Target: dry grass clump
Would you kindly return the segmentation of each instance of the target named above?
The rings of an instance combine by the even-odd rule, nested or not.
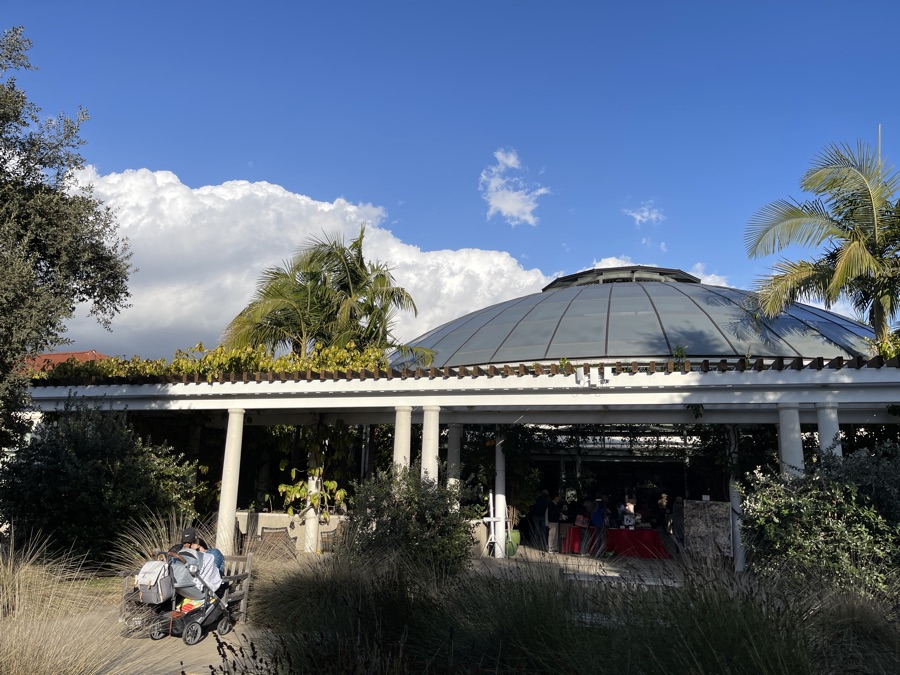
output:
[[[385,553],[363,561],[336,556],[261,566],[250,602],[253,626],[266,631],[224,657],[220,672],[264,672],[250,669],[253,663],[265,662],[274,672],[465,673],[621,672],[651,675],[683,673],[731,675],[900,672],[900,647],[895,600],[830,582],[819,573],[800,583],[796,575],[781,580],[734,573],[726,560],[685,560],[676,578],[627,582],[568,575],[549,565],[477,565],[469,574],[449,576]]]
[[[188,527],[194,527],[198,535],[212,546],[215,541],[215,522],[207,521],[196,524],[179,512],[172,511],[166,514],[147,513],[144,517],[135,520],[120,533],[115,545],[112,562],[118,568],[139,568],[145,561],[154,559],[158,554],[167,552],[170,547],[181,542],[183,530]]]
[[[39,540],[21,541],[12,536],[0,546],[0,675],[95,675],[99,673],[135,672],[120,669],[118,665],[133,649],[122,637],[115,608],[96,603],[97,592],[81,572],[80,560],[66,556],[56,557],[49,555],[47,542]],[[149,672],[163,672],[160,662],[146,664]]]

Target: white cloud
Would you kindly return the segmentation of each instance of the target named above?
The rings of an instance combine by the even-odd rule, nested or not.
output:
[[[497,163],[487,167],[481,173],[479,186],[489,207],[487,215],[488,219],[498,214],[513,226],[524,223],[535,226],[539,220],[534,213],[538,206],[538,198],[551,192],[548,188],[537,185],[529,188],[522,177],[509,173],[521,170],[521,162],[515,150],[499,149],[493,153]]]
[[[643,203],[638,209],[623,209],[622,213],[630,217],[634,220],[636,226],[640,228],[644,223],[657,224],[665,220],[665,216],[662,210],[653,206],[654,202],[651,200]]]
[[[624,267],[632,266],[640,264],[632,261],[630,257],[626,256],[621,257],[608,257],[596,260],[589,266],[583,269],[585,269]],[[655,264],[645,264],[648,266],[655,266]]]
[[[699,278],[701,283],[718,286],[729,286],[727,278],[728,277],[717,274],[707,274],[705,271],[705,263],[696,263],[689,271],[690,274]]]
[[[338,233],[349,241],[366,224],[366,256],[392,265],[397,283],[410,291],[419,308],[418,318],[400,315],[394,334],[406,341],[462,314],[527,293],[536,292],[551,280],[537,270],[525,270],[509,253],[483,250],[424,251],[401,241],[380,226],[386,216],[382,208],[369,204],[353,204],[342,199],[324,203],[273,184],[236,181],[193,189],[185,185],[172,172],[139,170],[101,176],[88,168],[85,178],[94,184],[95,194],[116,211],[121,234],[130,239],[136,273],[130,278],[131,306],[115,318],[111,334],[95,324],[82,306],[70,324],[68,336],[76,342],[65,349],[80,350],[94,349],[106,354],[170,359],[176,350],[202,342],[209,348],[215,345],[224,327],[250,300],[261,270],[286,261],[309,237]]]

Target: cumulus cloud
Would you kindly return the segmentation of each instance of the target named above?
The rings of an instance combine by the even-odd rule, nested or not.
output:
[[[512,226],[525,223],[535,226],[538,221],[535,211],[538,206],[538,199],[542,196],[551,193],[549,189],[540,185],[528,186],[521,175],[522,171],[521,162],[515,150],[499,149],[493,153],[496,163],[485,168],[481,173],[479,186],[489,207],[487,215],[488,220],[495,215],[500,215]]]
[[[67,335],[75,342],[67,349],[80,350],[95,349],[105,354],[170,359],[174,352],[201,342],[212,348],[228,323],[250,300],[262,269],[281,264],[310,238],[339,233],[348,242],[365,224],[367,257],[392,265],[397,283],[411,292],[420,310],[418,317],[400,315],[394,332],[400,340],[409,340],[466,312],[538,290],[551,280],[537,270],[525,270],[509,253],[483,250],[425,251],[405,243],[381,226],[387,215],[380,206],[353,203],[340,199],[328,203],[290,192],[275,184],[234,181],[193,189],[183,184],[173,172],[137,170],[100,176],[90,167],[83,177],[94,185],[95,194],[116,211],[121,234],[130,240],[136,272],[130,277],[131,305],[114,320],[112,333],[102,330],[80,306]]]
[[[690,274],[699,278],[702,284],[706,284],[720,286],[729,286],[727,277],[713,273],[708,275],[705,271],[705,263],[696,263],[689,271]]]
[[[641,227],[644,223],[657,224],[665,220],[665,216],[661,209],[655,207],[652,199],[641,204],[640,208],[634,209],[623,209],[622,213],[630,217],[634,220],[636,226]]]

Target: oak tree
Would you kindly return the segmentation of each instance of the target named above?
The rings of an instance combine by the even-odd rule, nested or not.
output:
[[[81,124],[89,118],[84,108],[73,117],[62,115],[47,117],[16,83],[15,72],[34,69],[26,56],[31,44],[19,26],[5,31],[0,39],[0,270],[0,447],[14,447],[27,427],[21,412],[29,399],[23,366],[28,356],[36,355],[65,343],[65,325],[80,303],[86,303],[97,320],[108,328],[113,317],[126,305],[128,297],[129,252],[127,242],[118,235],[114,214],[77,177],[85,162],[79,152],[83,142],[79,134]]]

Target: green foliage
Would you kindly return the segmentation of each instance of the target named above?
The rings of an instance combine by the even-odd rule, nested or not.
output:
[[[842,457],[827,455],[818,460],[821,464],[823,471],[836,482],[854,486],[858,491],[858,500],[875,508],[879,514],[891,525],[900,525],[900,443],[889,441],[881,441],[870,448],[863,448]]]
[[[759,309],[767,316],[776,316],[795,300],[808,299],[822,301],[827,308],[842,299],[848,301],[859,316],[864,316],[874,331],[880,351],[889,352],[892,348],[889,343],[890,326],[900,312],[900,278],[897,255],[900,250],[900,210],[896,207],[900,176],[867,145],[859,142],[855,149],[847,145],[830,145],[823,150],[803,177],[799,186],[816,197],[809,201],[778,200],[763,207],[749,221],[744,239],[749,257],[763,257],[794,244],[818,250],[812,260],[782,261],[775,264],[773,274],[758,284]]]
[[[107,411],[71,400],[60,414],[50,415],[37,429],[34,437],[0,466],[0,520],[10,520],[21,532],[40,531],[56,545],[100,559],[131,520],[148,512],[165,512],[173,510],[193,519],[194,479],[197,468],[166,447],[150,445],[135,435],[123,412]]]
[[[226,328],[224,343],[229,347],[264,346],[306,355],[317,345],[344,347],[353,344],[381,349],[396,348],[424,359],[428,357],[424,351],[397,344],[391,332],[397,311],[417,311],[412,298],[406,290],[395,285],[390,268],[383,263],[366,261],[363,251],[365,228],[361,227],[359,236],[346,245],[339,236],[309,239],[284,266],[266,269],[261,275],[256,292],[250,303]]]
[[[292,428],[295,443],[305,451],[307,458],[306,467],[290,467],[291,457],[285,457],[280,464],[280,470],[289,472],[290,481],[278,485],[278,493],[282,496],[287,512],[292,515],[310,508],[328,520],[329,508],[342,506],[347,496],[346,490],[339,487],[338,480],[344,478],[344,468],[355,438],[354,430],[339,419],[330,425],[320,418],[306,425]],[[325,480],[326,469],[330,478]]]
[[[752,568],[761,573],[790,574],[792,570],[819,569],[831,580],[839,583],[856,582],[873,589],[883,589],[887,582],[890,565],[900,553],[900,527],[886,519],[873,504],[872,498],[851,481],[848,473],[831,471],[817,464],[801,476],[756,471],[750,476],[743,497],[742,534]]]
[[[133,378],[152,376],[168,376],[197,375],[209,381],[222,375],[233,373],[280,372],[295,373],[356,370],[386,368],[387,358],[384,350],[374,346],[359,350],[353,342],[341,347],[318,344],[306,355],[291,353],[277,356],[265,346],[226,349],[222,345],[207,351],[201,343],[186,350],[178,350],[170,363],[167,359],[147,360],[136,356],[129,359],[117,357],[94,361],[82,362],[71,359],[48,371],[38,369],[28,374],[35,378],[116,377]]]
[[[27,426],[19,413],[27,399],[27,382],[19,376],[26,356],[39,354],[62,343],[66,323],[78,303],[90,303],[92,313],[105,327],[128,300],[129,255],[126,242],[118,237],[113,213],[93,196],[89,187],[78,185],[75,173],[84,165],[78,150],[83,142],[79,135],[80,125],[89,118],[82,109],[74,119],[62,115],[47,118],[19,87],[11,72],[32,69],[26,54],[31,46],[20,27],[5,31],[0,39],[0,158],[0,311],[0,447],[15,446]]]
[[[366,481],[353,483],[353,496],[351,500],[350,533],[342,547],[343,554],[364,559],[374,559],[386,556],[404,560],[413,565],[431,569],[438,569],[447,574],[458,574],[468,566],[474,541],[470,521],[481,516],[480,508],[472,506],[457,506],[464,497],[459,487],[441,484],[429,477],[421,478],[419,465],[378,472]]]
[[[869,341],[873,352],[878,354],[887,360],[900,355],[900,330],[895,329],[889,333],[885,339],[881,341],[873,340]]]

